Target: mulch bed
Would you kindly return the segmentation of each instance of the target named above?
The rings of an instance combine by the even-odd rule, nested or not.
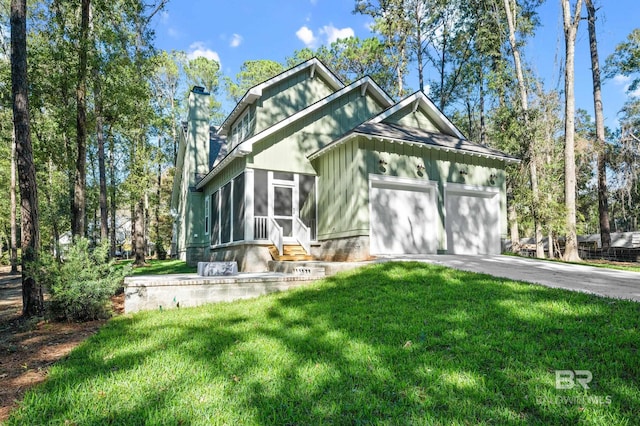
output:
[[[106,321],[102,320],[83,323],[60,322],[38,319],[25,320],[21,315],[21,275],[10,275],[8,267],[0,267],[0,384],[0,422],[7,419],[11,410],[15,408],[28,389],[46,380],[49,367],[67,355],[78,345],[96,332]],[[124,294],[112,298],[115,314],[123,313]]]

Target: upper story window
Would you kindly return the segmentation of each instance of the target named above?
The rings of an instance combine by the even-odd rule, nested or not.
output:
[[[231,134],[231,148],[235,147],[239,143],[244,140],[249,136],[251,128],[252,116],[250,107],[249,106],[240,118],[238,118],[232,127]]]

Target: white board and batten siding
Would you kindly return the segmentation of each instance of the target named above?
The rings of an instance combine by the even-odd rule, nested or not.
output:
[[[418,179],[392,177],[388,176],[370,175],[369,180],[370,214],[370,254],[432,254],[437,253],[439,221],[437,203],[437,183]]]
[[[447,183],[445,187],[445,224],[447,243],[447,254],[500,254],[501,250],[500,233],[500,200],[498,188]]]

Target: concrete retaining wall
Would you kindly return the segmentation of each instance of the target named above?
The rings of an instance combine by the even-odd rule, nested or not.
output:
[[[236,261],[238,266],[238,270],[242,272],[267,272],[267,262],[272,260],[271,256],[268,250],[268,245],[264,244],[240,244],[212,249],[205,247],[190,247],[187,252],[186,260],[188,265],[192,266],[196,266],[198,262],[205,262]]]
[[[369,236],[358,236],[322,241],[318,242],[321,244],[312,247],[312,254],[315,260],[323,261],[342,262],[348,262],[370,260]]]
[[[181,307],[198,306],[203,304],[251,298],[275,292],[282,291],[306,285],[318,280],[318,277],[297,276],[273,273],[271,274],[240,274],[233,277],[202,277],[192,274],[129,277],[125,278],[125,313],[137,312],[142,310],[167,309]]]

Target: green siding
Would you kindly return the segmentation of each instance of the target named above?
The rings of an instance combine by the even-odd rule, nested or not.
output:
[[[373,174],[436,181],[438,190],[438,210],[440,221],[438,230],[440,250],[447,249],[443,245],[445,232],[444,221],[444,196],[446,183],[455,183],[499,188],[500,192],[501,218],[501,233],[506,234],[507,228],[506,215],[505,176],[504,165],[501,161],[458,153],[452,153],[419,146],[366,139],[361,137],[345,144],[340,148],[328,152],[313,163],[318,165],[320,178],[319,189],[319,215],[318,236],[319,240],[348,236],[369,235],[369,201],[368,174]],[[383,171],[379,162],[382,157],[388,163]],[[422,172],[418,171],[418,164],[423,164],[426,169]],[[467,175],[463,176],[458,172],[462,169],[466,169]],[[492,174],[496,175],[496,179],[491,179]]]
[[[254,135],[263,130],[288,117],[333,93],[332,89],[317,73],[314,78],[310,78],[310,70],[306,69],[293,76],[265,89],[261,97],[257,102],[256,109]]]
[[[203,188],[203,192],[208,195],[210,195],[218,189],[223,186],[232,179],[244,170],[246,165],[246,161],[244,157],[239,157],[234,159],[220,172]]]
[[[253,146],[254,154],[249,159],[249,163],[256,168],[316,175],[316,171],[308,161],[307,156],[323,147],[381,111],[382,107],[370,95],[362,96],[360,90],[356,89],[338,98],[311,114],[298,120],[285,128],[257,143]]]
[[[433,132],[440,132],[440,130],[421,108],[418,108],[414,113],[412,104],[396,112],[383,121],[387,123],[399,124],[399,125],[417,128]]]
[[[363,156],[356,140],[352,140],[331,151],[314,161],[319,173],[318,198],[318,239],[339,238],[369,234],[368,216],[368,181],[365,172]]]

